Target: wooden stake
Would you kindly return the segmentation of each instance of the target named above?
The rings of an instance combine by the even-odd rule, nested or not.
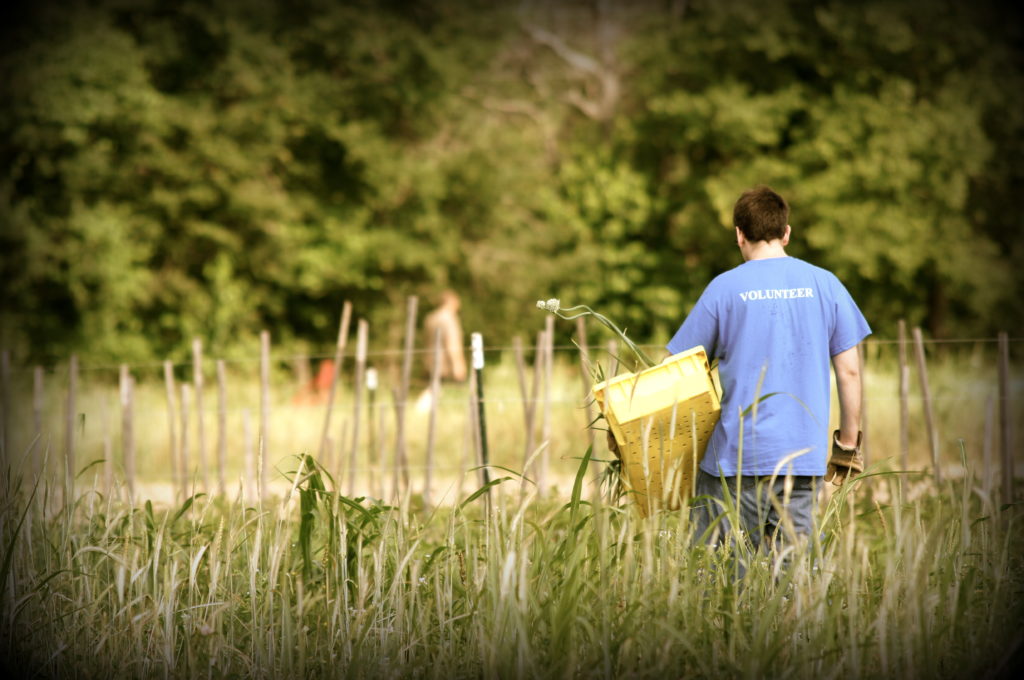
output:
[[[189,431],[189,414],[191,403],[190,397],[191,387],[187,382],[181,382],[181,389],[180,414],[179,461],[181,470],[180,474],[183,485],[183,497],[188,498],[194,492],[194,485],[189,483],[191,475],[190,464]]]
[[[76,397],[78,377],[78,362],[77,355],[71,354],[69,365],[68,392],[66,410],[65,435],[66,467],[65,474],[66,487],[68,495],[68,500],[73,502],[74,496],[75,466],[75,421],[77,413],[76,408]]]
[[[35,366],[33,372],[33,413],[34,439],[37,450],[45,450],[42,444],[43,428],[43,420],[45,401],[44,376],[44,369],[40,366]],[[39,472],[41,468],[41,458],[37,455],[33,455],[33,472]]]
[[[251,422],[251,414],[249,408],[242,408],[241,413],[242,418],[243,454],[244,486],[244,494],[250,503],[256,501],[255,478],[255,458],[253,446],[253,442]]]
[[[135,461],[133,419],[134,409],[133,405],[134,381],[131,375],[127,364],[121,364],[119,374],[119,389],[121,412],[121,427],[122,459],[128,494],[129,503],[134,503],[135,495]]]
[[[543,386],[544,394],[543,398],[544,408],[541,435],[541,442],[544,447],[540,455],[540,467],[537,475],[539,495],[543,498],[547,493],[550,452],[552,448],[551,440],[551,390],[553,359],[554,331],[554,319],[553,315],[547,315],[545,321],[545,340],[543,354]]]
[[[609,356],[609,370],[606,377],[610,379],[616,376],[619,368],[618,347],[618,343],[614,338],[608,341],[607,349]]]
[[[109,495],[113,488],[113,445],[110,422],[110,411],[108,395],[104,394],[98,398],[100,411],[100,421],[103,451],[103,489],[104,493]]]
[[[987,496],[991,494],[992,486],[994,475],[993,452],[995,399],[992,394],[989,394],[986,400],[983,440],[983,475],[982,486]]]
[[[328,435],[334,400],[348,335],[351,313],[351,304],[348,300],[343,305],[341,318],[334,357],[333,373],[328,394],[323,427],[320,440],[319,457],[324,459],[326,442]]]
[[[861,421],[860,426],[862,435],[861,442],[861,452],[865,468],[867,467],[870,461],[869,456],[869,449],[868,404],[866,384],[865,355],[865,351],[863,341],[857,345],[859,369],[861,380],[860,410],[861,416]]]
[[[199,477],[202,491],[209,492],[209,487],[207,454],[205,432],[205,415],[203,405],[203,391],[204,385],[203,362],[202,341],[199,337],[193,339],[193,387],[197,420],[197,445],[199,472]]]
[[[170,360],[165,360],[163,364],[167,407],[167,416],[169,439],[169,456],[174,492],[179,495],[179,501],[184,493],[184,481],[180,478],[179,467],[177,463],[178,457],[175,410],[175,394],[176,390],[172,364]]]
[[[472,371],[475,377],[475,389],[477,409],[477,430],[479,442],[480,461],[483,482],[485,486],[489,483],[489,451],[486,424],[486,415],[482,372],[484,365],[483,341],[481,333],[472,333],[471,337],[472,355]],[[489,509],[490,492],[487,493]]]
[[[383,487],[382,472],[380,468],[380,463],[382,459],[382,452],[378,448],[378,442],[383,443],[383,410],[381,413],[379,429],[377,423],[376,393],[378,386],[378,374],[375,368],[369,367],[366,372],[366,384],[368,399],[367,431],[368,435],[367,460],[367,468],[369,475],[369,492],[377,498],[383,498]]]
[[[1009,504],[1014,502],[1014,478],[1015,474],[1014,465],[1011,412],[1009,384],[1010,380],[1009,351],[1009,340],[1006,332],[999,332],[998,337],[998,344],[999,358],[998,362],[1000,441],[1002,476],[1002,504]]]
[[[395,404],[396,418],[396,430],[395,457],[400,470],[402,486],[407,487],[409,483],[409,478],[405,434],[405,413],[410,381],[416,328],[416,320],[418,301],[417,296],[408,296],[402,369],[400,385]]]
[[[900,455],[902,470],[909,470],[909,393],[910,371],[907,359],[906,334],[906,322],[901,318],[898,323],[899,388],[900,440]]]
[[[261,352],[260,376],[261,382],[260,417],[260,430],[259,487],[260,500],[266,500],[268,491],[268,461],[270,457],[269,446],[270,392],[270,332],[264,329],[260,334]]]
[[[423,496],[425,506],[429,507],[431,503],[431,493],[432,473],[434,462],[433,451],[435,442],[437,409],[440,392],[440,369],[442,357],[441,348],[441,330],[440,325],[435,331],[432,345],[433,349],[430,382],[430,408],[426,448],[425,473]]]
[[[582,386],[582,397],[584,401],[588,439],[592,452],[595,444],[595,435],[591,425],[594,419],[593,410],[593,401],[590,397],[592,385],[592,379],[588,367],[591,363],[589,353],[585,317],[577,317],[577,333],[580,352],[580,371]]]
[[[217,463],[218,493],[223,497],[226,493],[226,484],[225,467],[227,455],[227,402],[226,367],[223,359],[217,359],[216,364],[216,369],[218,384],[218,424],[217,447]]]
[[[939,453],[938,438],[933,415],[932,400],[927,372],[925,353],[921,330],[916,326],[913,330],[913,336],[924,409],[932,462],[936,483],[941,483],[942,478],[939,460]]]
[[[357,472],[359,468],[357,463],[360,438],[361,404],[364,385],[368,338],[368,322],[364,319],[360,319],[357,326],[356,370],[354,386],[352,439],[349,457],[348,493],[351,498],[355,495]]]
[[[6,462],[10,461],[10,447],[12,443],[10,433],[11,414],[12,408],[10,381],[10,351],[5,349],[0,354],[0,401],[2,412],[0,416],[0,454],[0,458]]]
[[[538,332],[536,347],[534,354],[534,366],[532,388],[528,393],[525,368],[525,364],[521,339],[517,335],[513,340],[513,346],[524,416],[524,445],[522,474],[525,478],[531,472],[527,468],[527,464],[535,448],[535,409],[539,389],[542,349],[544,345],[544,331]],[[525,479],[521,482],[521,490],[525,488]]]

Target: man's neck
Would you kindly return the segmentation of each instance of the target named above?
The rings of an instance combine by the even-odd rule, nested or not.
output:
[[[781,238],[770,241],[747,242],[746,247],[741,249],[745,261],[760,260],[787,257]]]

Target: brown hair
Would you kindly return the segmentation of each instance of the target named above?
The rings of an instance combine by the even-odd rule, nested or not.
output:
[[[784,237],[789,215],[789,208],[785,200],[777,193],[767,186],[761,185],[747,191],[742,194],[735,204],[733,216],[734,225],[739,228],[749,242],[768,241]]]

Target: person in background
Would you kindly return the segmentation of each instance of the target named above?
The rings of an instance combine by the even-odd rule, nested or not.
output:
[[[428,377],[433,370],[434,358],[434,345],[436,334],[440,332],[441,353],[439,370],[441,379],[462,383],[467,377],[467,365],[464,349],[464,335],[459,315],[461,304],[459,296],[453,290],[444,290],[440,297],[439,305],[424,318],[424,345]],[[430,392],[429,387],[417,399],[417,409],[423,411],[430,407]]]

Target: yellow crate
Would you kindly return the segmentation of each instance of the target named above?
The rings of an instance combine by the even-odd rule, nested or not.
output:
[[[618,445],[622,464],[622,477],[629,495],[633,497],[642,516],[646,516],[660,508],[678,510],[691,493],[697,466],[703,456],[721,411],[719,388],[703,347],[699,346],[668,358],[663,363],[640,372],[620,375],[594,386],[593,393]]]

